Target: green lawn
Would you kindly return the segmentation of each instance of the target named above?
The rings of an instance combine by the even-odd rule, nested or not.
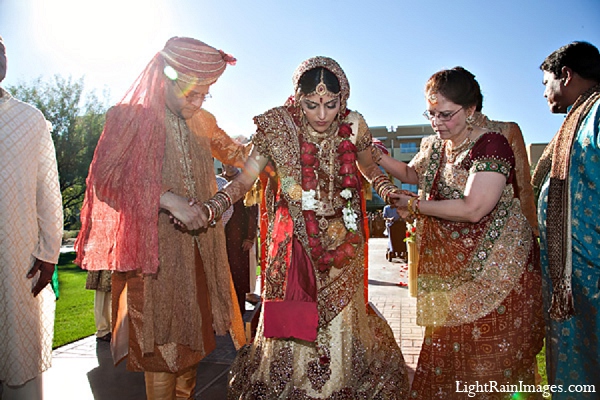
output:
[[[75,252],[70,253],[62,253],[57,264],[59,280],[60,296],[56,303],[56,310],[54,330],[53,349],[91,335],[95,333],[95,328],[93,304],[94,302],[94,291],[85,289],[85,284],[87,272],[80,269],[77,265],[73,264],[75,257]]]

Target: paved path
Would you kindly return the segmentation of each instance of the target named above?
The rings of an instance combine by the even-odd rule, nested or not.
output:
[[[92,336],[54,350],[53,367],[44,374],[45,400],[124,400],[145,399],[145,392],[143,374],[127,371],[123,362],[115,368],[112,362],[108,343],[98,342]],[[405,269],[406,265],[396,258],[390,263],[385,258],[387,239],[376,238],[369,241],[369,299],[388,321],[402,350],[410,371],[411,378],[415,369],[423,335],[423,328],[416,326],[415,321],[416,300],[408,295],[408,288],[397,286],[399,282],[407,282]],[[198,378],[195,399],[218,400],[226,398],[227,374],[230,364],[235,356],[235,351],[229,338],[218,338],[217,349],[202,361],[198,369]]]

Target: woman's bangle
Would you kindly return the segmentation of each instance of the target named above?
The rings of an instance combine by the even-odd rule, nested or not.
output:
[[[207,203],[203,203],[203,205],[208,212],[208,220],[209,224],[213,222],[214,220],[214,212],[211,206]]]
[[[415,215],[415,212],[413,208],[413,204],[415,200],[415,198],[414,197],[410,197],[407,202],[407,208],[410,215],[413,216]]]
[[[397,193],[399,190],[391,181],[387,175],[383,174],[374,178],[371,183],[375,191],[385,202],[389,204],[391,200],[389,196],[392,193]]]
[[[371,155],[374,162],[375,162],[378,166],[380,162],[382,157],[383,151],[374,145],[372,145],[371,148]]]
[[[407,203],[407,207],[408,211],[411,216],[416,216],[420,214],[420,198],[415,197],[411,197],[408,201]]]
[[[214,196],[202,204],[208,209],[208,222],[212,225],[214,225],[214,222],[221,217],[224,212],[232,205],[232,200],[228,193],[222,191],[218,191]]]

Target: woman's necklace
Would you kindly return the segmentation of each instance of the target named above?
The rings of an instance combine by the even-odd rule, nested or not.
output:
[[[465,139],[456,147],[452,147],[452,143],[448,141],[446,144],[445,151],[447,163],[452,164],[456,161],[457,156],[467,149],[472,142],[470,138],[473,129],[474,128],[470,127],[466,129],[468,129],[468,133]]]
[[[306,132],[305,138],[309,141],[316,143],[321,140],[325,139],[330,138],[334,135],[337,130],[338,126],[337,122],[335,121],[328,127],[326,131],[322,132],[318,132],[313,129],[307,121],[303,115],[302,122],[302,127],[304,132]]]
[[[319,220],[319,228],[323,231],[327,229],[329,224],[326,217],[335,215],[335,210],[333,204],[335,176],[335,166],[337,149],[340,139],[336,133],[338,128],[337,122],[333,122],[329,128],[324,132],[316,132],[307,122],[305,117],[302,121],[304,136],[305,140],[316,144],[319,150],[318,154],[320,163],[319,167],[313,169],[318,178],[318,170],[321,169],[327,176],[327,181],[319,184],[316,191],[317,205],[315,212],[317,216],[321,217]],[[321,191],[328,183],[328,187],[327,200],[322,200]]]
[[[328,220],[324,217],[335,215],[335,211],[333,205],[334,186],[335,176],[335,162],[337,146],[334,146],[332,140],[325,139],[321,142],[320,149],[320,160],[327,159],[328,157],[328,170],[326,171],[328,178],[329,185],[328,190],[328,197],[326,202],[321,200],[321,187],[317,192],[318,205],[317,206],[316,215],[321,217],[319,224],[320,229],[324,231],[328,228]],[[324,181],[322,186],[327,185]]]

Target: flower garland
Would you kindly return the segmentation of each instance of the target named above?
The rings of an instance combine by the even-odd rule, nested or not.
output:
[[[414,223],[411,223],[413,224],[407,222],[406,224],[407,228],[404,240],[404,242],[415,242],[416,236],[416,227]]]
[[[353,195],[352,189],[359,189],[359,181],[357,175],[356,158],[357,148],[349,139],[353,131],[348,123],[342,123],[338,130],[338,136],[343,139],[337,147],[338,159],[341,165],[339,172],[343,189],[340,195],[348,201],[342,212],[344,223],[348,231],[342,243],[335,250],[325,250],[320,238],[321,232],[315,211],[317,203],[315,198],[316,190],[318,190],[318,179],[316,171],[320,164],[317,154],[318,150],[317,146],[313,143],[302,141],[301,145],[300,158],[302,170],[302,205],[311,256],[316,263],[318,270],[323,273],[328,272],[333,267],[340,269],[346,266],[355,255],[361,239],[358,229],[357,221],[358,217],[352,208],[351,199]]]

